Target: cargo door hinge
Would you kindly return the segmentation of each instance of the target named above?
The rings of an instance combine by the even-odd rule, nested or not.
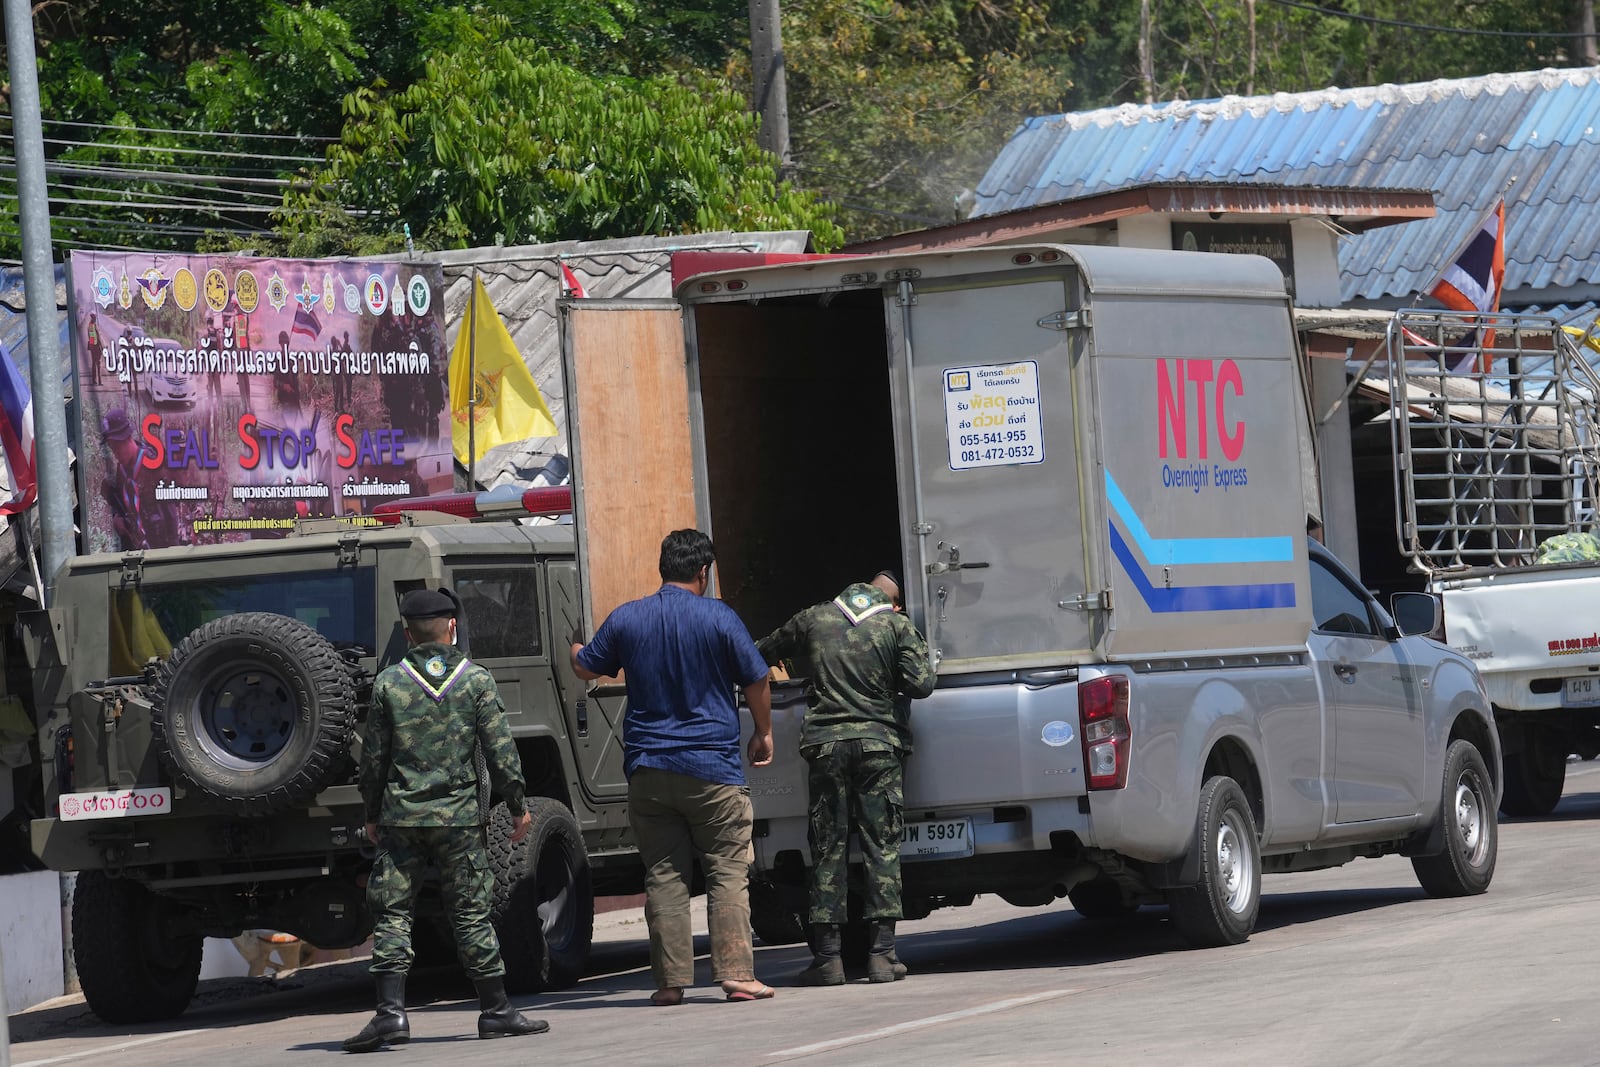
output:
[[[141,582],[144,559],[144,549],[125,553],[122,557],[121,581],[124,586],[130,585],[137,585]]]
[[[358,531],[348,531],[340,534],[337,549],[338,556],[337,561],[339,567],[355,567],[359,561],[360,535]]]
[[[1096,593],[1086,594],[1065,599],[1058,601],[1058,609],[1071,611],[1112,611],[1112,595],[1111,590],[1107,589]]]
[[[911,281],[907,278],[902,278],[899,282],[896,301],[898,307],[916,306],[918,302],[918,298]],[[891,279],[902,272],[891,271],[886,274],[886,278]]]
[[[931,534],[935,531],[936,527],[934,523],[922,521],[917,523],[913,526],[913,530],[916,534],[924,536]]]
[[[1037,320],[1037,325],[1042,328],[1062,331],[1092,326],[1092,317],[1090,309],[1085,308],[1077,310],[1063,310],[1043,317]]]

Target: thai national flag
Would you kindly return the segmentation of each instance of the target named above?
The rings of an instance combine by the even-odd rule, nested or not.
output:
[[[291,331],[292,336],[305,338],[309,343],[315,343],[320,335],[321,324],[319,320],[313,311],[301,306],[296,309]]]
[[[33,505],[37,498],[37,482],[32,398],[30,390],[4,346],[0,343],[0,447],[4,452],[13,494],[12,500],[0,504],[0,515],[16,514]]]
[[[580,299],[588,297],[585,289],[564,261],[561,265],[563,295]]]
[[[1488,316],[1498,312],[1505,269],[1505,206],[1503,198],[1480,222],[1466,242],[1427,291],[1447,307],[1462,312],[1477,312]],[[1479,346],[1476,328],[1456,343],[1456,347],[1478,346],[1482,353],[1478,370],[1489,373],[1495,332],[1491,324],[1482,331],[1482,340]]]

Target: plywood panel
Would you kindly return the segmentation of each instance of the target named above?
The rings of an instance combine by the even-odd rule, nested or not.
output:
[[[661,540],[669,531],[697,525],[682,314],[677,308],[635,308],[575,305],[566,308],[570,427],[574,440],[574,465],[584,556],[584,590],[592,626],[598,627],[618,604],[654,592],[660,585],[658,563]]]

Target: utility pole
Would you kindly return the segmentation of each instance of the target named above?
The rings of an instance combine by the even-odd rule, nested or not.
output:
[[[1582,35],[1578,42],[1576,51],[1580,64],[1592,66],[1600,62],[1600,55],[1597,55],[1595,18],[1593,0],[1580,0],[1578,14],[1578,32]]]
[[[782,43],[779,0],[748,0],[750,27],[754,106],[761,118],[758,144],[779,159],[778,176],[780,181],[790,177],[791,164],[786,89],[785,61]]]
[[[1139,72],[1143,94],[1143,102],[1147,105],[1154,104],[1153,40],[1150,0],[1140,0],[1140,22],[1137,46]]]
[[[68,447],[63,397],[59,329],[31,5],[28,0],[4,0],[21,238],[22,242],[40,520],[43,588],[37,591],[43,607],[52,603],[57,573],[72,553],[75,544],[67,457]]]
[[[51,606],[58,573],[73,552],[75,544],[67,454],[68,450],[50,223],[31,4],[28,0],[4,0],[21,241],[24,260],[24,278],[41,536],[42,578],[36,591],[41,607]],[[64,988],[71,990],[76,987],[68,912],[64,905],[72,891],[75,875],[61,874],[63,967]],[[14,516],[19,533],[27,530],[28,515]],[[0,1041],[0,1067],[7,1063],[10,1057]]]

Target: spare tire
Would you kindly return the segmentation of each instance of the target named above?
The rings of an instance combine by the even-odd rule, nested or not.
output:
[[[325,787],[347,757],[354,727],[355,699],[350,673],[332,644],[312,627],[282,615],[257,612],[223,616],[196,629],[177,646],[158,674],[152,705],[152,731],[160,758],[176,778],[200,793],[226,802],[240,814],[257,815],[306,805]]]

